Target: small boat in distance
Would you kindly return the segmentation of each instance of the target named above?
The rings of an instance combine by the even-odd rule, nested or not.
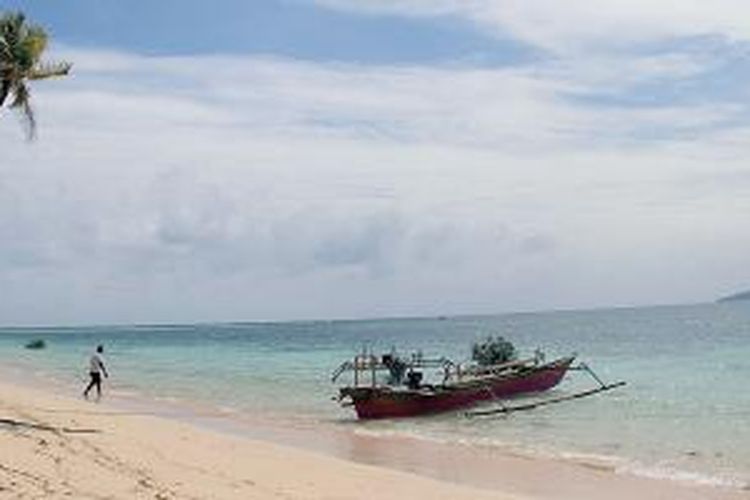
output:
[[[373,419],[415,416],[452,410],[471,406],[479,402],[504,399],[523,394],[545,391],[557,385],[565,375],[574,360],[574,356],[563,357],[546,364],[539,352],[534,358],[514,361],[488,366],[474,366],[464,367],[446,358],[426,358],[417,353],[408,359],[403,359],[392,353],[380,356],[361,354],[339,366],[331,378],[334,382],[345,372],[353,373],[353,383],[339,389],[339,401],[345,406],[353,405],[359,419]],[[442,381],[435,384],[423,383],[424,369],[436,368],[442,372]],[[387,379],[383,383],[383,373]]]
[[[30,341],[24,346],[26,349],[33,350],[37,350],[44,349],[46,346],[46,342],[42,339],[37,339]]]

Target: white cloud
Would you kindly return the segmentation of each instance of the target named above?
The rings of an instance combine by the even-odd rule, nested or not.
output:
[[[651,43],[675,38],[713,35],[744,41],[750,39],[750,6],[742,0],[720,0],[712,2],[697,0],[604,0],[594,3],[584,0],[452,0],[316,0],[318,4],[334,8],[345,9],[374,14],[390,14],[410,16],[453,16],[465,18],[500,36],[513,36],[530,44],[557,52],[567,52],[583,49],[592,51],[635,44]]]
[[[505,69],[370,67],[261,58],[203,57],[159,58],[68,49],[64,57],[76,61],[75,78],[36,85],[35,102],[41,124],[38,143],[26,145],[14,120],[0,119],[0,275],[7,297],[0,306],[3,322],[206,320],[485,311],[705,298],[743,273],[750,240],[738,229],[748,208],[750,178],[743,176],[747,128],[720,126],[743,112],[736,104],[604,108],[568,99],[569,93],[590,93],[605,84],[558,65]],[[651,75],[662,79],[660,64],[647,64],[636,84]],[[660,140],[643,140],[644,130],[658,133]]]

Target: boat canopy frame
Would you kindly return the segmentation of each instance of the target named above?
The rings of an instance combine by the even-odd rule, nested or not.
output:
[[[544,363],[544,355],[539,351],[531,358],[510,361],[494,365],[485,366],[479,365],[462,365],[446,357],[426,357],[420,352],[413,353],[409,358],[398,357],[394,349],[390,353],[378,356],[370,352],[364,351],[350,360],[344,362],[331,374],[331,382],[336,382],[344,373],[353,372],[353,387],[378,387],[377,377],[378,373],[385,372],[392,373],[392,360],[398,360],[403,363],[403,368],[409,372],[432,368],[443,369],[443,385],[451,380],[461,382],[466,377],[476,380],[494,377],[515,370],[539,366]],[[394,384],[385,384],[389,387]]]
[[[336,382],[345,372],[352,372],[354,381],[353,387],[360,387],[364,386],[377,387],[377,374],[381,372],[387,372],[391,373],[393,365],[389,363],[388,359],[402,361],[405,371],[412,371],[430,368],[443,369],[446,381],[451,371],[458,364],[446,357],[432,358],[423,356],[421,352],[414,353],[408,358],[401,358],[396,355],[394,350],[390,353],[380,356],[370,353],[364,352],[355,356],[353,360],[342,363],[332,374],[331,381]]]

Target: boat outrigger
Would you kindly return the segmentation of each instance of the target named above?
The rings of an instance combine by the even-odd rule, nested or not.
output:
[[[511,407],[507,406],[470,412],[467,416],[490,415],[530,409],[547,404],[583,397],[624,385],[626,383],[605,384],[583,363],[573,367],[575,356],[565,356],[547,363],[539,351],[532,359],[514,360],[498,364],[462,366],[446,358],[427,358],[418,353],[405,360],[392,352],[379,356],[369,353],[358,354],[353,360],[341,364],[331,377],[334,382],[344,373],[351,371],[353,383],[339,389],[338,401],[344,406],[353,406],[359,419],[377,419],[416,416],[466,408],[481,402],[502,400],[522,395],[542,392],[555,387],[570,369],[587,371],[600,384],[597,388],[544,401]],[[442,381],[432,384],[423,382],[424,370],[434,368],[442,372]]]

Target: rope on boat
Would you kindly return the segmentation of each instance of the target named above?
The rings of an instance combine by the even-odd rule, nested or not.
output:
[[[608,384],[605,384],[587,364],[582,362],[577,366],[569,368],[571,370],[581,370],[586,372],[594,378],[600,385],[600,387],[604,387]]]
[[[499,397],[497,395],[494,391],[491,385],[488,384],[483,386],[483,387],[490,395],[493,400],[497,401],[497,402],[503,410],[507,408],[503,402],[503,400]]]

